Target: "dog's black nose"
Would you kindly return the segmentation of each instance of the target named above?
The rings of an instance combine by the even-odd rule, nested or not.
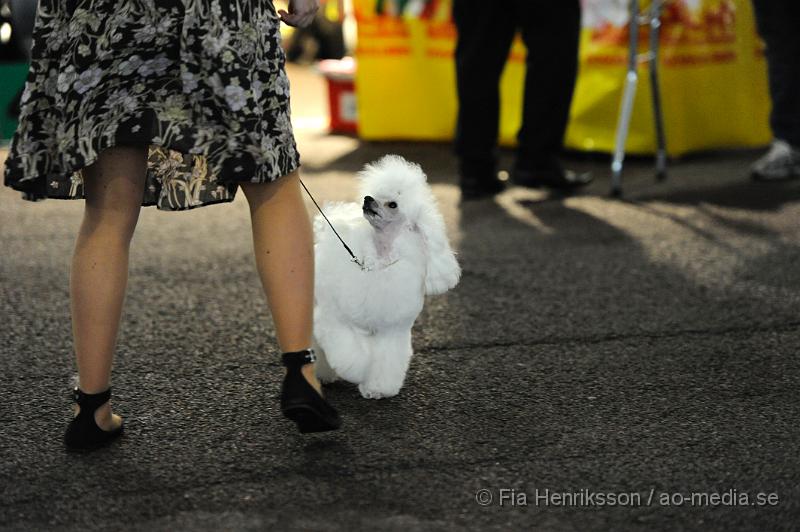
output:
[[[371,204],[375,202],[374,198],[373,198],[370,196],[365,196],[364,199],[364,204],[362,204],[366,207],[370,206]]]

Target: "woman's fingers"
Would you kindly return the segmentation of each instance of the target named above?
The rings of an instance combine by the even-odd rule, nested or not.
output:
[[[318,9],[318,2],[290,2],[290,13],[282,9],[277,11],[281,20],[288,25],[295,27],[306,27],[311,24]]]
[[[282,9],[278,10],[278,14],[281,21],[291,26],[295,26],[295,15],[289,13]]]

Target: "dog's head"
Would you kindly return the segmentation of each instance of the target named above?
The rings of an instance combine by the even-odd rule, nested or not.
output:
[[[367,165],[359,175],[361,179],[360,193],[363,198],[362,210],[366,219],[379,232],[391,232],[405,228],[420,234],[427,248],[426,283],[426,293],[431,294],[441,293],[455,286],[460,276],[460,269],[448,241],[444,221],[438,209],[435,197],[420,166],[395,155],[387,155],[374,163]]]
[[[387,155],[374,163],[366,165],[364,169],[359,175],[361,182],[360,190],[363,201],[362,209],[365,217],[378,232],[401,227],[405,225],[415,226],[426,209],[436,209],[434,197],[427,183],[426,177],[419,165],[411,163],[396,155]]]

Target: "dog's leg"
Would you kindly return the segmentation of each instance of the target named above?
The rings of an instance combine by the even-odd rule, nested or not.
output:
[[[352,383],[359,384],[364,378],[366,365],[368,361],[361,334],[350,326],[340,322],[337,318],[337,309],[316,305],[314,311],[314,341],[319,347],[325,360],[321,365],[318,361],[316,373],[321,380],[329,381],[328,377],[340,378]]]
[[[398,394],[404,382],[412,354],[411,333],[410,327],[408,330],[379,332],[373,337],[371,357],[371,363],[364,381],[359,386],[359,390],[364,398],[378,399],[384,397],[392,397]]]
[[[359,383],[364,380],[369,361],[367,353],[364,348],[362,335],[347,325],[337,324],[328,328],[317,340],[325,352],[326,362],[339,377],[351,383]]]

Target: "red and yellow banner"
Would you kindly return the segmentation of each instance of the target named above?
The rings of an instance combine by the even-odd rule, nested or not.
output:
[[[763,145],[771,139],[767,120],[769,105],[763,48],[757,36],[749,0],[673,0],[668,2],[662,17],[660,64],[661,85],[668,147],[671,156],[695,150]],[[358,27],[357,80],[360,137],[367,139],[446,140],[452,138],[457,108],[453,59],[456,33],[451,18],[451,0],[353,0]],[[565,142],[570,148],[611,152],[627,62],[628,34],[627,0],[584,0],[579,76]],[[501,142],[511,144],[520,125],[526,49],[517,38],[501,81]],[[654,151],[655,141],[647,67],[642,64],[627,149],[631,153],[648,153]],[[640,51],[646,51],[647,33],[644,27],[640,33]]]

